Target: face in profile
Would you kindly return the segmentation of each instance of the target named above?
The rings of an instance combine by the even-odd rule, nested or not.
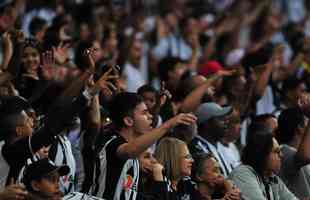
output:
[[[267,166],[267,171],[273,172],[274,173],[278,173],[280,171],[281,163],[281,152],[280,147],[276,139],[274,137],[273,139],[273,145],[272,150],[269,155],[268,157]]]
[[[25,111],[21,111],[19,121],[16,128],[17,136],[20,137],[27,137],[32,135],[33,131],[33,125],[34,127],[33,119],[27,115]]]
[[[220,168],[218,162],[212,156],[204,161],[202,169],[202,174],[197,177],[198,180],[205,184],[210,188],[214,188],[224,183],[224,178],[222,174],[220,172]]]
[[[32,181],[32,189],[33,187],[34,191],[39,192],[43,195],[47,197],[51,197],[52,199],[53,200],[60,200],[61,198],[61,193],[59,189],[59,179],[60,177],[57,171],[56,171],[49,174],[45,177],[44,177],[39,180]]]
[[[142,153],[139,157],[140,169],[141,171],[147,174],[150,174],[151,173],[153,169],[153,165],[156,163],[156,159],[154,157],[152,152],[150,148],[147,149],[147,150]]]
[[[152,115],[150,114],[148,109],[145,103],[142,103],[138,104],[133,112],[132,121],[133,119],[133,127],[137,133],[142,134],[146,133],[152,129]]]
[[[193,163],[193,159],[186,145],[183,145],[181,150],[180,167],[180,172],[182,173],[180,173],[182,177],[189,176],[191,175],[191,171]]]

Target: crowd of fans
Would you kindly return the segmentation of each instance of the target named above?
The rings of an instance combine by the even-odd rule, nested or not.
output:
[[[88,198],[114,200],[281,200],[310,199],[310,93],[310,33],[310,3],[304,0],[106,0],[0,0],[0,151],[0,200],[38,200],[81,199]]]

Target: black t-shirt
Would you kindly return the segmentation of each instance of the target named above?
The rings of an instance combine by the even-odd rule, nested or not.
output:
[[[173,189],[170,181],[169,181],[165,176],[164,181],[161,181],[155,182],[153,195],[156,195],[156,200],[200,200],[195,198],[197,195],[196,184],[192,181],[191,181],[190,177],[185,177],[180,180],[177,185],[177,191]]]
[[[96,182],[95,195],[107,199],[112,199],[116,198],[122,200],[135,200],[137,195],[139,176],[139,163],[137,159],[122,159],[117,156],[117,149],[123,144],[128,143],[125,139],[115,133],[114,135],[109,135],[104,144],[98,155],[96,166]]]

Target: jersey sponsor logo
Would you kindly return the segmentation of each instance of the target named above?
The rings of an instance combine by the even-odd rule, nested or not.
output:
[[[131,175],[127,175],[123,183],[123,187],[125,191],[129,191],[132,187],[133,183],[133,179]]]

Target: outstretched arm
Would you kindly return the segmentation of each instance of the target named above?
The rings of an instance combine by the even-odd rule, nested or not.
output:
[[[134,141],[130,141],[127,143],[120,145],[117,150],[117,155],[121,158],[127,159],[128,158],[135,158],[137,157],[149,147],[162,137],[172,128],[180,124],[191,125],[189,124],[195,123],[196,119],[195,115],[189,114],[180,114],[170,119],[164,123],[158,128],[156,128],[151,131],[136,138],[135,139]]]
[[[211,77],[203,84],[195,89],[188,95],[186,97],[182,102],[180,110],[183,112],[192,112],[196,110],[200,104],[202,99],[204,95],[214,82],[224,76],[228,76],[232,75],[235,71],[231,70],[233,71],[221,71]]]

